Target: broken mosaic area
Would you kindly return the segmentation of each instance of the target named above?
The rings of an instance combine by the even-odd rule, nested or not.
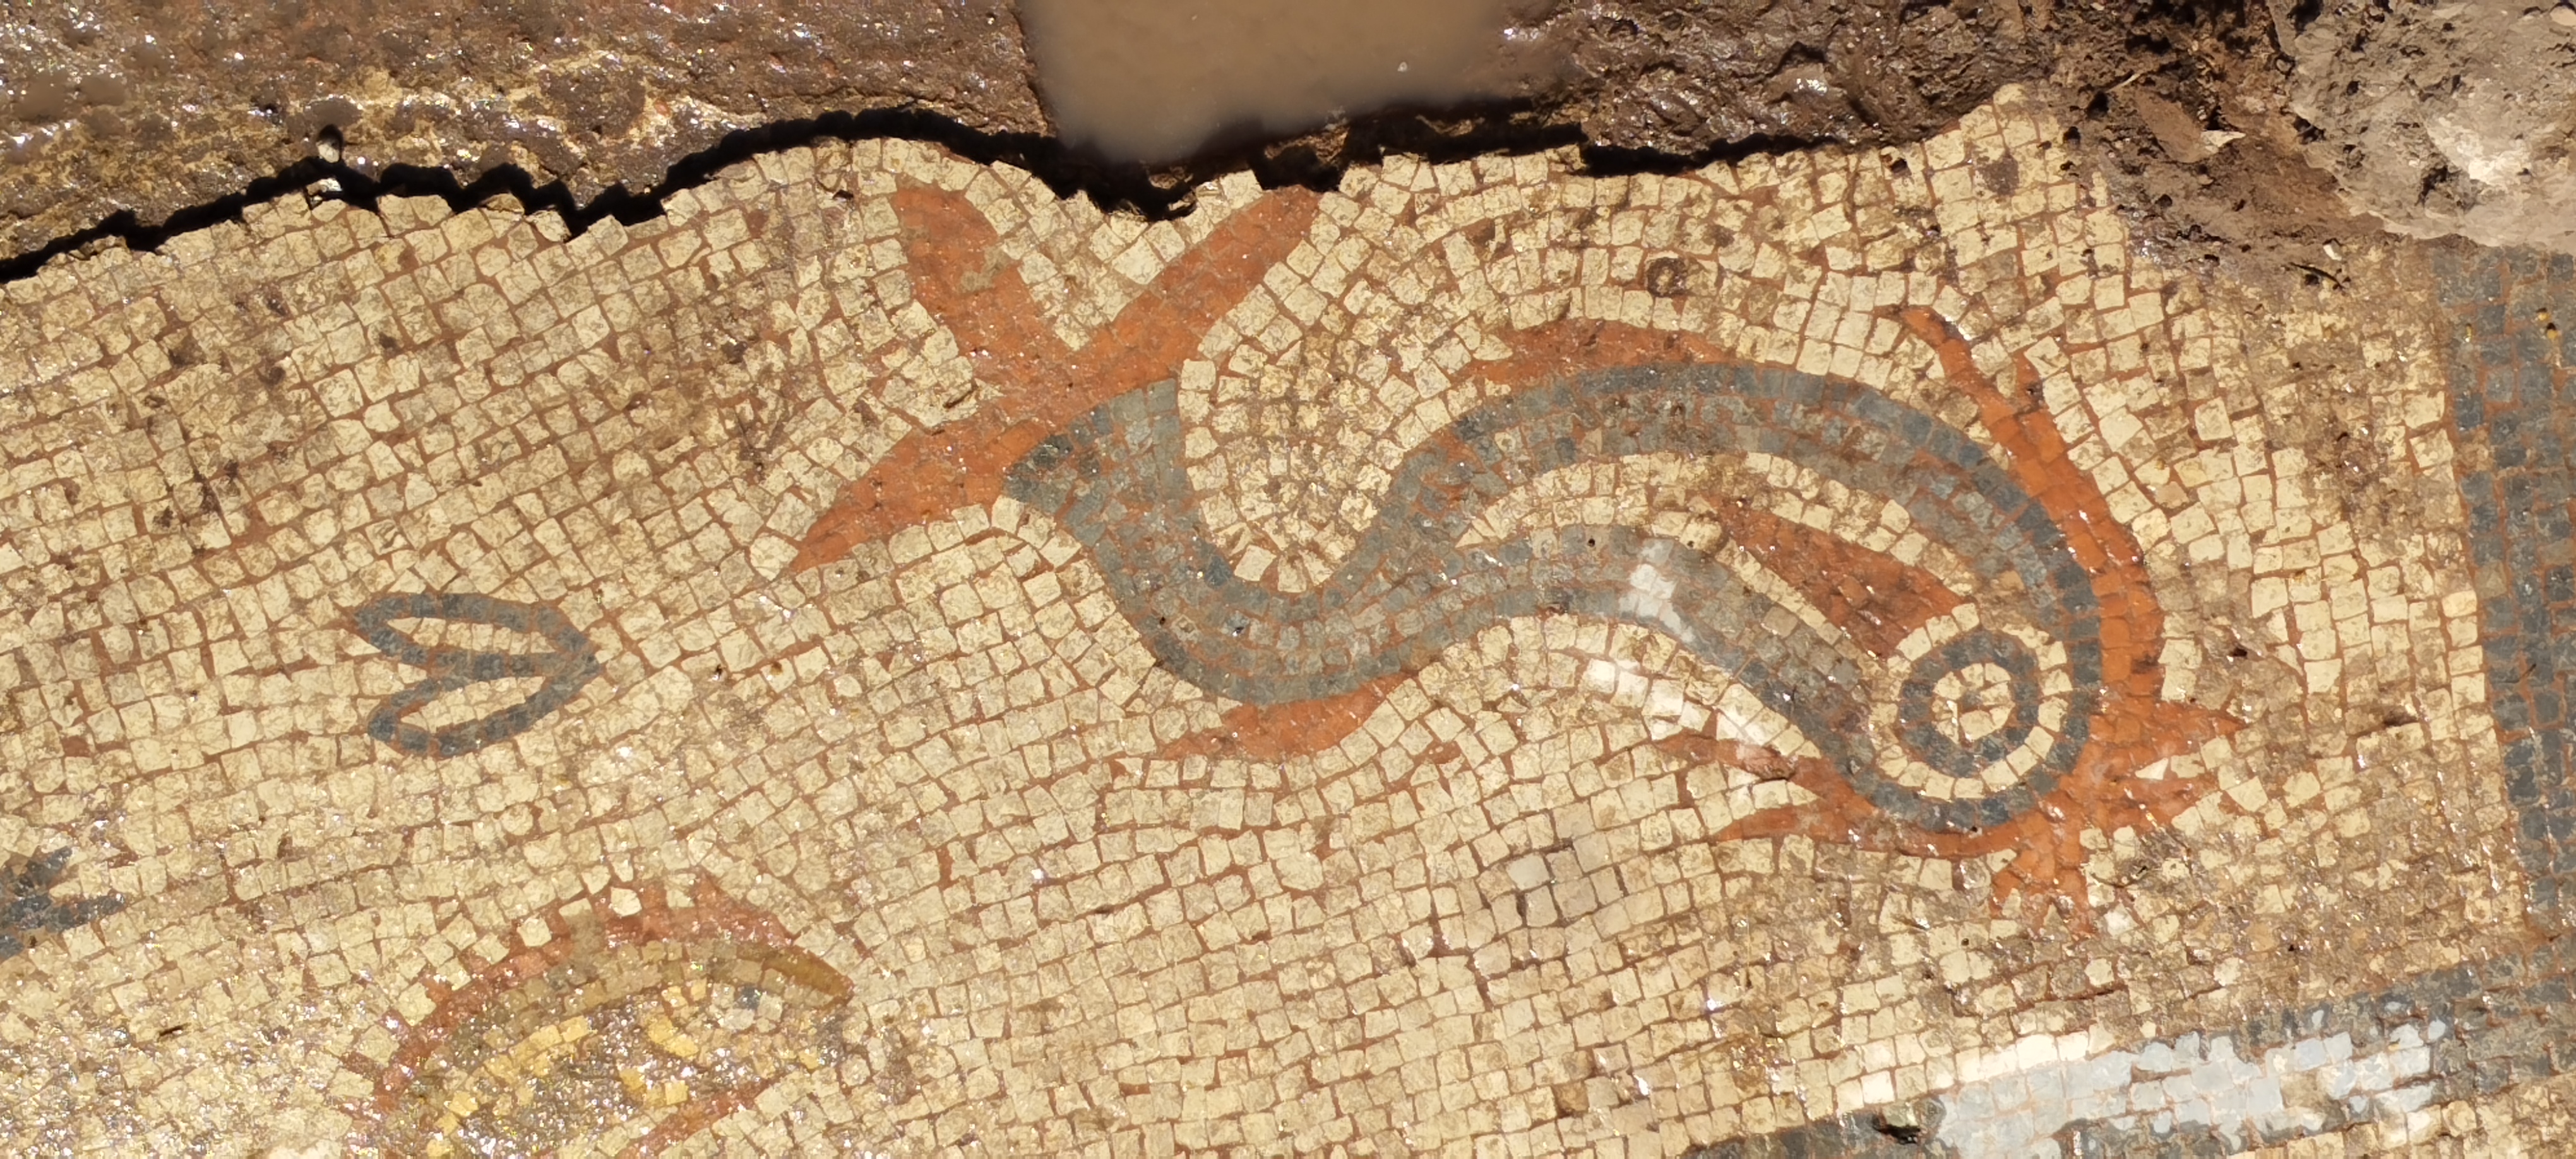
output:
[[[9,594],[0,850],[69,870],[53,896],[120,899],[0,966],[0,1072],[20,1139],[223,1146],[781,1150],[1682,1152],[1849,1136],[1975,1149],[2025,1139],[2210,1137],[2233,1147],[2357,1129],[2439,1137],[2446,1105],[2543,1076],[2455,1082],[2445,1052],[2500,1041],[2450,1010],[2384,1010],[2365,995],[2487,993],[2489,962],[2553,962],[2514,739],[2490,708],[2494,609],[2438,325],[2346,296],[2285,303],[2158,266],[2036,108],[2011,94],[1918,148],[1757,158],[1680,175],[1587,176],[1562,152],[1354,171],[1330,194],[1220,182],[1177,222],[1125,219],[917,143],[861,141],[765,156],[672,199],[667,216],[578,235],[506,207],[289,198],[163,248],[65,261],[5,290],[0,579]],[[2194,1086],[2296,1072],[2280,1111],[2192,1101]],[[2421,258],[2391,251],[2354,266],[2395,293],[2427,283]]]

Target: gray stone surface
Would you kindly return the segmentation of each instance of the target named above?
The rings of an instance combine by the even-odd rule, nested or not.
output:
[[[2303,22],[2285,19],[2283,40],[2296,65],[2289,87],[2290,109],[2308,126],[2310,162],[2332,173],[2348,199],[2401,233],[2422,237],[2461,235],[2485,245],[2528,245],[2576,253],[2576,4],[2522,0],[2468,0],[2436,4],[2335,0]]]

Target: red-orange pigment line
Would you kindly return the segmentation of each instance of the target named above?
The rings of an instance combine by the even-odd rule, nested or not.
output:
[[[1219,727],[1180,738],[1165,746],[1157,756],[1168,759],[1197,755],[1267,761],[1276,761],[1317,753],[1335,746],[1359,728],[1390,693],[1412,674],[1397,673],[1380,677],[1353,690],[1333,696],[1268,706],[1242,705],[1224,712]]]
[[[1079,351],[1070,350],[1049,328],[1017,271],[1002,255],[992,226],[962,194],[908,187],[894,197],[915,294],[967,347],[979,381],[997,394],[965,421],[911,433],[840,495],[808,531],[790,568],[799,572],[840,559],[853,548],[998,497],[1007,471],[1033,448],[1103,402],[1177,373],[1213,326],[1306,236],[1319,203],[1317,194],[1298,188],[1273,193],[1234,214],[1168,267]]]
[[[2078,928],[2091,926],[2081,834],[2165,824],[2211,789],[2206,779],[2141,779],[2136,771],[2237,729],[2239,721],[2193,705],[2163,701],[2157,664],[2163,624],[2134,538],[2114,520],[2092,477],[2073,462],[2051,415],[2036,405],[2015,405],[1976,369],[1965,340],[1930,311],[1912,310],[1903,320],[1936,351],[1949,378],[1975,403],[2014,477],[2065,535],[2077,561],[2092,579],[2101,610],[2105,696],[2076,765],[2033,808],[1992,829],[1963,833],[1927,832],[1884,815],[1832,764],[1704,736],[1671,738],[1661,749],[1739,767],[1767,780],[1785,778],[1819,798],[1811,804],[1759,811],[1728,826],[1720,840],[1802,834],[1886,851],[1956,860],[2011,850],[2015,859],[1995,876],[1996,897],[2065,898]],[[1720,515],[1729,532],[1759,555],[1803,559],[1809,566],[1773,566],[1860,644],[1883,656],[1916,627],[1962,602],[1929,574],[1821,534],[1802,534],[1779,519],[1765,525],[1740,508]],[[1490,381],[1509,387],[1528,386],[1603,367],[1730,361],[1726,354],[1700,338],[1607,322],[1563,321],[1512,334],[1513,354],[1479,368]],[[2034,395],[2038,376],[2025,357],[2016,361],[2024,397]],[[1858,591],[1821,573],[1847,570]]]
[[[1929,310],[1915,307],[1902,315],[1909,328],[1935,350],[1950,381],[1979,407],[1982,422],[2007,453],[2008,466],[2024,489],[2039,501],[2091,578],[2101,610],[2104,681],[2128,693],[2155,697],[2162,681],[2155,669],[2160,659],[2152,650],[2161,642],[2162,613],[2152,594],[2136,540],[2113,517],[2092,475],[2071,460],[2064,439],[2036,394],[2040,376],[2025,356],[2014,357],[2024,404],[2005,398],[1975,365],[1966,341],[1948,322]]]
[[[1799,763],[1790,780],[1819,798],[1809,805],[1767,810],[1740,819],[1719,834],[1720,839],[1797,835],[1855,841],[1865,847],[1955,860],[2010,850],[2015,856],[1994,878],[1996,901],[2020,894],[2038,904],[2055,897],[2068,903],[2069,923],[2080,932],[2093,926],[2081,834],[2167,825],[2212,788],[2206,778],[2144,779],[2138,771],[2242,727],[2232,716],[2162,698],[2156,651],[2161,646],[2163,621],[2133,536],[2111,517],[2106,500],[2087,472],[2071,460],[2061,432],[2035,396],[2039,376],[2026,358],[2017,357],[2018,386],[2029,405],[2015,405],[1976,368],[1965,341],[1944,319],[1918,308],[1902,316],[1911,330],[1934,349],[1951,381],[1974,402],[2018,482],[2040,503],[2090,577],[2101,607],[2104,697],[2074,767],[2033,808],[1994,828],[1968,833],[1928,833],[1886,818],[1842,777],[1814,762]]]
[[[1539,385],[1582,373],[1613,367],[1717,363],[1730,361],[1723,351],[1695,334],[1649,330],[1617,322],[1582,320],[1559,320],[1516,331],[1508,337],[1514,352],[1505,358],[1478,363],[1477,371],[1491,382],[1515,388]]]
[[[1920,624],[1964,602],[1925,570],[1740,504],[1719,503],[1713,513],[1727,531],[1815,604],[1826,617],[1875,654],[1885,655]],[[1645,329],[1608,321],[1557,321],[1511,334],[1512,355],[1480,364],[1478,372],[1493,382],[1518,389],[1605,367],[1728,362],[1723,353],[1697,335]],[[1783,556],[1803,561],[1799,566],[1780,566]]]
[[[1738,502],[1714,503],[1712,513],[1733,540],[1746,548],[1778,577],[1805,596],[1825,618],[1874,655],[1890,656],[1907,636],[1927,622],[1960,606],[1964,601],[1928,571],[1824,532]]]
[[[907,184],[892,197],[914,297],[958,339],[976,365],[978,379],[1001,392],[994,405],[1006,406],[1023,394],[1043,386],[1061,388],[1054,380],[1072,373],[1076,356],[1049,324],[984,213],[960,193]]]

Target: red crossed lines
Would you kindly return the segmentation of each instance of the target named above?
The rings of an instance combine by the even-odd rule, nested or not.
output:
[[[1078,350],[1068,347],[1051,328],[983,213],[958,193],[909,185],[893,197],[915,294],[971,352],[979,380],[996,392],[992,401],[961,422],[914,431],[841,494],[809,530],[791,564],[792,572],[816,568],[843,557],[856,546],[943,518],[957,509],[987,505],[1000,495],[1007,471],[1030,450],[1103,402],[1176,374],[1210,329],[1305,237],[1320,198],[1304,188],[1275,191],[1230,216],[1212,234],[1168,265],[1119,315]]]

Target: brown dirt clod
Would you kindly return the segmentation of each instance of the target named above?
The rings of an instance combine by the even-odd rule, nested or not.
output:
[[[1394,151],[1453,155],[1581,141],[1602,166],[1679,167],[1758,150],[1913,142],[1938,130],[2009,82],[2039,82],[2066,104],[2064,115],[2150,243],[2317,284],[2340,279],[2341,247],[2379,233],[2310,161],[2362,114],[2321,107],[2327,43],[2366,16],[2195,0],[1730,0],[1559,0],[1524,17],[1519,42],[1566,64],[1526,90],[1461,110],[1398,110],[1149,172],[1111,174],[1052,145],[1011,0],[894,0],[858,6],[787,0],[604,7],[536,0],[453,6],[398,0],[367,13],[293,0],[204,8],[150,0],[113,0],[95,9],[22,10],[0,28],[0,257],[79,247],[85,232],[148,231],[176,213],[237,197],[303,161],[370,178],[405,166],[448,175],[452,189],[499,171],[583,205],[614,189],[645,195],[737,133],[874,111],[922,117],[969,137],[1029,142],[1060,186],[1109,186],[1185,209],[1189,182],[1247,164],[1269,181],[1327,184],[1342,167]],[[2366,194],[2357,166],[2321,157]]]

